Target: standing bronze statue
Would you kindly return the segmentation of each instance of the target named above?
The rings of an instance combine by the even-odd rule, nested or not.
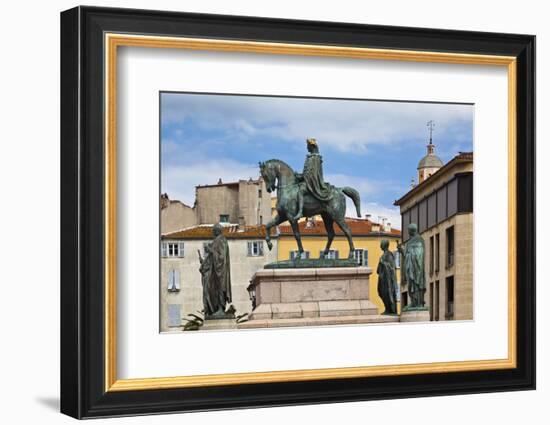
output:
[[[397,314],[397,295],[396,288],[397,284],[396,273],[396,268],[394,254],[389,249],[389,242],[387,239],[383,239],[380,244],[383,254],[381,255],[377,269],[378,279],[378,293],[384,304],[385,310],[382,314]]]
[[[346,204],[345,195],[353,200],[358,217],[361,217],[359,192],[350,187],[337,188],[323,181],[322,160],[317,143],[314,138],[306,141],[309,153],[306,158],[303,174],[297,173],[283,161],[276,159],[260,162],[260,171],[268,192],[277,191],[276,215],[266,226],[266,240],[268,247],[272,250],[272,243],[270,239],[270,232],[272,228],[286,221],[290,222],[298,247],[297,259],[301,258],[304,251],[298,226],[298,220],[302,217],[312,217],[316,215],[321,215],[327,232],[327,243],[320,257],[324,258],[328,253],[335,235],[334,222],[341,228],[348,241],[350,247],[349,258],[353,259],[355,250],[350,229],[345,221]]]
[[[425,266],[424,262],[425,252],[425,244],[423,238],[418,234],[417,225],[413,223],[408,225],[409,238],[404,247],[398,241],[397,247],[401,255],[402,260],[401,277],[403,282],[407,284],[407,288],[410,300],[409,305],[403,309],[420,309],[424,308],[424,296],[426,287],[425,280]]]
[[[227,316],[226,306],[232,302],[230,266],[230,259],[228,243],[223,234],[223,227],[218,223],[213,226],[213,241],[205,246],[205,258],[201,257],[199,251],[200,271],[202,276],[203,296],[205,319],[214,318],[218,318]]]

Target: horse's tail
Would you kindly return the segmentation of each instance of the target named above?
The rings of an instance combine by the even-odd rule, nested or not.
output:
[[[354,204],[356,208],[357,213],[357,217],[361,218],[361,216],[360,195],[358,191],[351,187],[343,187],[342,190],[343,193],[352,199]]]

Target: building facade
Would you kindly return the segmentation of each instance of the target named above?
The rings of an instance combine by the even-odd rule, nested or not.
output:
[[[389,226],[375,223],[367,219],[346,218],[346,222],[351,229],[354,245],[356,249],[355,256],[358,264],[371,268],[372,272],[370,277],[369,296],[371,301],[375,303],[380,313],[384,310],[384,305],[378,294],[378,276],[376,272],[379,259],[382,254],[380,243],[383,239],[388,239],[390,243],[390,249],[396,255],[397,242],[401,237],[400,231]],[[306,258],[319,258],[326,244],[327,236],[323,221],[317,218],[300,221],[299,227]],[[278,247],[278,261],[296,258],[297,250],[297,245],[290,225],[286,224],[279,226]],[[339,227],[334,225],[336,235],[331,246],[329,258],[347,258],[349,254],[349,248],[348,241]],[[397,255],[397,277],[400,281],[399,257]]]
[[[445,165],[431,170],[430,175],[425,176],[425,168],[418,167],[419,183],[395,203],[401,210],[403,241],[406,242],[409,238],[407,226],[411,223],[417,223],[419,234],[423,237],[426,249],[425,255],[426,288],[425,301],[430,311],[430,320],[473,320],[473,153],[460,153]],[[407,288],[402,286],[402,306],[406,305],[408,301]]]
[[[198,185],[195,190],[195,204],[191,207],[177,200],[170,200],[167,194],[161,194],[161,233],[164,234],[199,225],[212,224],[219,222],[237,224],[241,226],[257,226],[267,223],[271,218],[271,198],[265,187],[263,180],[259,178],[226,183],[219,180],[217,184],[211,185]]]
[[[160,298],[160,332],[181,331],[182,319],[191,313],[196,313],[203,310],[202,286],[200,270],[199,251],[204,258],[204,245],[212,241],[212,225],[201,225],[166,234],[161,237]],[[272,239],[274,245],[272,251],[268,250],[264,240],[265,236],[265,226],[253,226],[245,227],[227,224],[223,231],[229,246],[232,295],[232,302],[238,314],[251,313],[252,305],[247,289],[252,275],[266,264],[277,260],[277,236]]]

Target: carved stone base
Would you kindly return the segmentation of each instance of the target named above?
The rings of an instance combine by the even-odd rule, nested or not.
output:
[[[224,330],[237,329],[237,324],[235,319],[210,319],[204,321],[203,325],[200,327],[199,331],[218,330]]]
[[[231,319],[235,320],[235,315],[232,313],[230,313],[218,311],[212,315],[206,315],[204,319],[206,320],[204,321],[215,320]]]
[[[260,270],[252,277],[250,288],[256,292],[256,307],[251,314],[249,321],[238,326],[240,328],[328,325],[335,324],[351,324],[381,322],[398,322],[398,316],[379,316],[377,306],[369,300],[369,278],[372,269],[365,267],[323,267],[319,268],[268,269]]]
[[[237,325],[238,329],[270,328],[289,327],[320,326],[337,325],[369,324],[367,323],[395,323],[399,322],[399,316],[392,316],[371,314],[369,315],[345,316],[322,317],[302,318],[279,319],[251,320]]]
[[[400,318],[400,322],[430,322],[430,316],[428,308],[417,308],[415,309],[404,309],[401,313]]]

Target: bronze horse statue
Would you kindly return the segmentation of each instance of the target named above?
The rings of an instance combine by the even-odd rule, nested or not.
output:
[[[266,242],[271,251],[272,245],[270,234],[272,228],[286,221],[290,222],[298,247],[298,258],[302,258],[304,252],[298,225],[296,218],[299,214],[299,184],[295,173],[290,166],[280,160],[273,159],[259,163],[261,175],[266,185],[267,192],[271,192],[277,188],[277,201],[276,208],[277,214],[266,226]],[[303,217],[310,217],[321,214],[326,230],[328,239],[320,258],[325,258],[329,251],[335,235],[334,226],[335,221],[342,230],[348,241],[350,249],[348,258],[353,259],[355,249],[353,243],[351,232],[345,221],[346,204],[345,195],[351,198],[356,208],[358,217],[361,217],[360,204],[360,195],[356,190],[350,187],[344,187],[340,188],[329,185],[332,193],[331,199],[324,203],[308,193],[303,196]]]

